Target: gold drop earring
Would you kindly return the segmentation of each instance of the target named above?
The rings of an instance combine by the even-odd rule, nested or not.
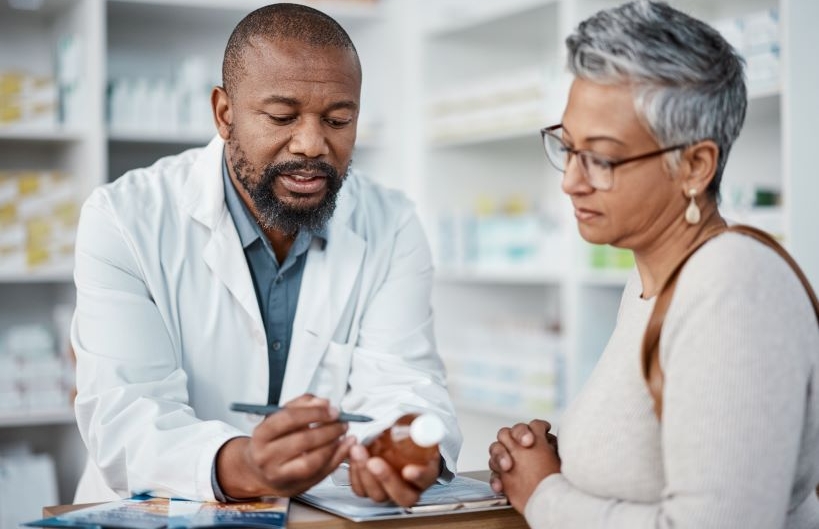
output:
[[[696,225],[700,221],[701,217],[700,209],[696,203],[695,198],[697,192],[697,188],[690,188],[687,195],[691,198],[688,206],[685,211],[685,215],[684,217],[687,222],[692,225]]]

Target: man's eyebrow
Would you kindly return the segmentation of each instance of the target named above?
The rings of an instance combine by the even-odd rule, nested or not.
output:
[[[344,101],[339,101],[331,104],[327,109],[327,111],[330,111],[342,109],[347,109],[355,111],[360,107],[357,102],[350,100],[346,100]]]
[[[296,99],[283,96],[275,95],[271,95],[263,98],[263,103],[268,104],[284,104],[290,106],[298,106],[299,102]]]
[[[289,106],[296,107],[301,103],[296,99],[284,96],[275,95],[271,95],[264,98],[263,103],[266,104],[283,104]],[[338,101],[333,103],[326,108],[326,111],[331,111],[341,109],[357,110],[359,106],[357,102],[352,100],[344,100],[342,101]]]

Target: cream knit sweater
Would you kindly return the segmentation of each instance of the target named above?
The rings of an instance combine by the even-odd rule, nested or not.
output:
[[[641,374],[640,351],[642,336],[655,299],[641,300],[641,283],[636,271],[626,285],[613,334],[585,388],[565,413],[558,432],[562,471],[543,480],[525,507],[525,516],[532,528],[622,528],[725,529],[736,528],[819,529],[819,502],[815,491],[819,476],[819,327],[804,289],[786,263],[770,249],[743,235],[728,233],[713,239],[692,256],[682,272],[661,334],[661,361],[665,375],[663,419],[661,426],[653,414],[652,402]]]

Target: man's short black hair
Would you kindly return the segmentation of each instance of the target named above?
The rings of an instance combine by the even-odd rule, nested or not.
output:
[[[227,42],[223,61],[222,72],[223,87],[230,94],[244,71],[243,53],[254,37],[261,37],[271,41],[284,40],[295,40],[311,47],[333,47],[352,51],[360,73],[360,64],[355,46],[347,33],[337,21],[324,13],[308,6],[290,3],[277,3],[262,7],[250,13],[237,24]]]

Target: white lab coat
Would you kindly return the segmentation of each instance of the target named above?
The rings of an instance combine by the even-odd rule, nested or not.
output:
[[[77,306],[70,334],[77,358],[76,420],[89,452],[89,464],[76,492],[76,502],[98,501],[143,491],[198,500],[212,500],[211,472],[217,450],[230,438],[250,433],[260,418],[228,411],[231,401],[265,403],[268,391],[268,359],[266,338],[254,288],[240,240],[224,200],[222,169],[223,141],[217,136],[207,147],[160,160],[150,168],[131,171],[113,183],[96,189],[83,206],[76,245]],[[352,173],[343,185],[324,249],[316,241],[308,250],[281,396],[282,403],[306,392],[328,398],[344,410],[372,415],[374,423],[352,424],[350,432],[363,438],[383,429],[405,411],[419,408],[436,412],[447,424],[447,435],[440,448],[449,471],[454,471],[461,439],[445,384],[445,373],[435,347],[429,296],[433,274],[428,244],[410,202],[397,192],[388,190]]]

